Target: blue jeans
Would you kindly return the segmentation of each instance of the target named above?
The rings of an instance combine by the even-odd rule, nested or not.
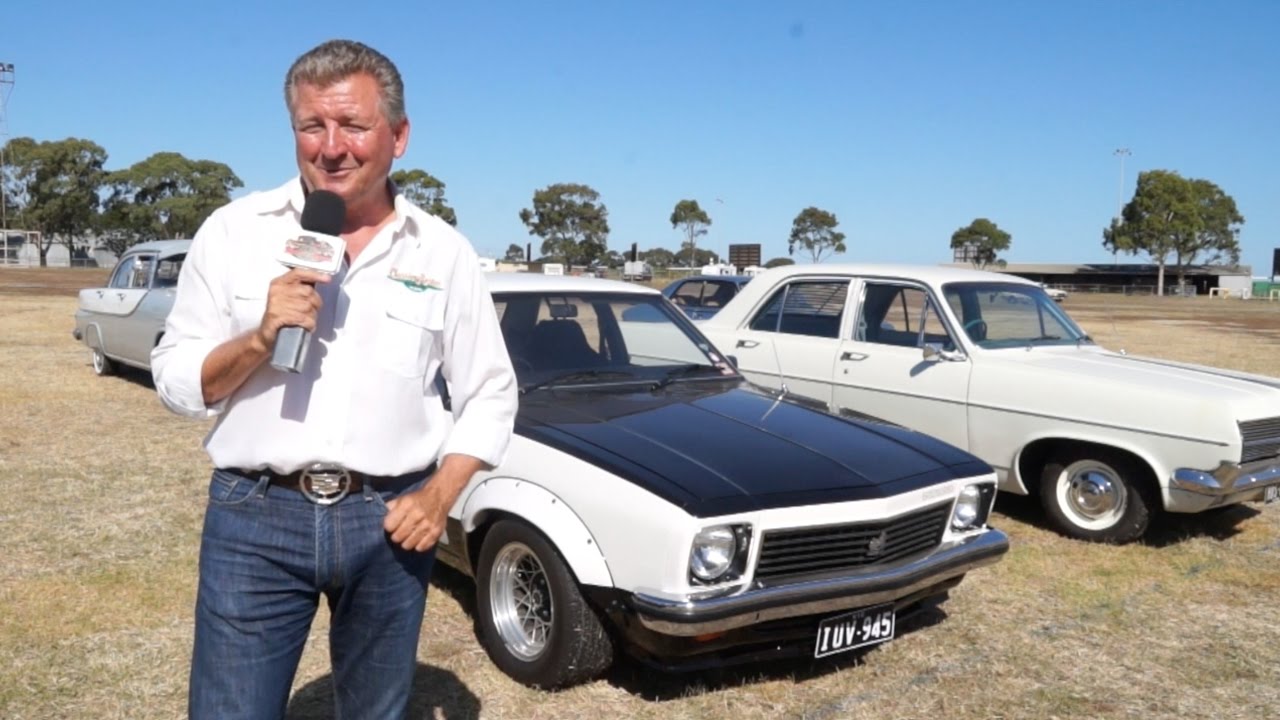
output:
[[[421,486],[424,472],[406,476],[373,489],[367,486],[330,507],[314,504],[297,491],[216,469],[212,476],[199,560],[199,580],[189,695],[189,716],[195,719],[284,718],[293,679],[322,594],[331,610],[330,648],[337,718],[402,718],[406,712],[416,668],[417,647],[434,552],[416,553],[393,546],[382,526],[388,499]]]

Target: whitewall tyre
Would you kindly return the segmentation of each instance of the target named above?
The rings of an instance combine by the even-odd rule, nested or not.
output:
[[[1158,501],[1143,481],[1142,469],[1136,462],[1121,454],[1098,448],[1083,450],[1055,457],[1044,467],[1039,492],[1041,503],[1054,526],[1066,536],[1088,541],[1110,543],[1126,543],[1140,538],[1148,528],[1153,510],[1158,507]]]
[[[97,348],[92,350],[92,366],[96,375],[101,376],[107,376],[115,374],[116,370],[115,363],[104,354],[101,349]]]

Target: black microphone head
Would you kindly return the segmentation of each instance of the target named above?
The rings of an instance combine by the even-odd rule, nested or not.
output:
[[[301,226],[304,230],[329,235],[340,235],[344,223],[346,210],[343,198],[333,192],[324,190],[315,190],[307,194],[301,216]]]

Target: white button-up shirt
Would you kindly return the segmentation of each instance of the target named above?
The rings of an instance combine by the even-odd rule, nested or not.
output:
[[[294,375],[263,364],[228,398],[208,407],[202,399],[201,368],[213,348],[261,324],[270,281],[288,270],[278,260],[286,240],[298,236],[304,197],[299,178],[279,188],[238,199],[214,212],[196,234],[182,268],[174,303],[162,340],[151,355],[155,386],[164,404],[181,415],[218,418],[204,445],[215,467],[267,468],[286,473],[317,463],[334,463],[373,475],[396,475],[425,468],[446,454],[465,454],[497,466],[510,440],[517,403],[515,378],[475,250],[455,229],[396,195],[394,220],[383,228],[348,268],[345,264],[330,283],[317,286],[323,301],[305,367]],[[441,370],[450,390],[452,417],[445,410],[434,380]]]

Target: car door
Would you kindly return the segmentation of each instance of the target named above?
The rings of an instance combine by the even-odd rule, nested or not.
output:
[[[824,404],[830,403],[832,395],[831,366],[841,343],[840,338],[845,321],[844,311],[848,302],[850,282],[848,278],[798,278],[778,287],[753,314],[748,322],[736,332],[733,342],[722,350],[734,356],[740,371],[755,383],[777,389],[785,382],[789,392],[819,400]]]
[[[937,301],[925,285],[903,280],[865,279],[856,288],[857,301],[849,334],[840,343],[834,366],[833,408],[846,414],[872,416],[924,432],[962,448],[969,449],[967,397],[972,365],[956,341],[956,335],[937,309]],[[926,360],[924,344],[932,345],[936,352]]]
[[[166,294],[172,295],[174,289],[164,287],[167,283],[162,281],[159,288],[153,288],[157,266],[157,255],[138,255],[127,278],[128,287],[123,289],[127,298],[134,302],[127,315],[117,316],[113,330],[116,341],[112,351],[117,357],[138,364],[149,365],[149,358],[159,330],[163,323],[162,317],[157,324],[158,305],[165,305]],[[170,296],[168,306],[172,304]]]
[[[146,292],[146,279],[149,275],[150,255],[130,254],[122,258],[114,270],[106,287],[82,292],[81,297],[82,307],[93,316],[104,352],[113,357],[120,357],[120,348],[124,346],[121,332],[127,325],[124,320],[136,309]]]

